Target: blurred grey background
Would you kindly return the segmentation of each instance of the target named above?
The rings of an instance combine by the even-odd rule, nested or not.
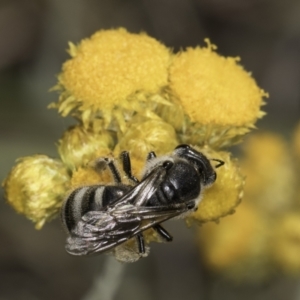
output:
[[[60,118],[55,110],[46,110],[47,105],[57,99],[57,94],[47,92],[56,82],[55,75],[60,72],[61,65],[68,57],[66,50],[68,41],[77,42],[100,29],[124,27],[133,32],[144,31],[176,50],[189,46],[204,45],[203,40],[207,37],[218,46],[218,53],[227,56],[241,56],[244,68],[251,72],[261,87],[271,94],[265,109],[269,114],[258,123],[258,127],[278,131],[289,137],[292,129],[299,119],[300,109],[300,1],[293,0],[109,0],[0,0],[0,181],[4,179],[18,157],[40,153],[57,156],[55,143],[73,120]],[[103,256],[87,259],[69,257],[64,250],[65,236],[57,219],[40,231],[36,231],[31,223],[22,216],[18,215],[5,203],[1,189],[0,218],[0,300],[59,299],[70,300],[87,299],[95,279],[104,270],[107,257]],[[277,278],[262,284],[247,284],[236,286],[212,275],[202,267],[192,232],[181,222],[170,222],[166,227],[173,233],[175,240],[171,245],[153,244],[149,258],[124,267],[120,284],[116,283],[115,299],[175,299],[300,299],[299,279]],[[109,300],[100,293],[95,299]]]

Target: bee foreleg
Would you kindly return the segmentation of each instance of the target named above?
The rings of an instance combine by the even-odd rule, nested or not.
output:
[[[105,157],[97,160],[95,166],[96,171],[100,172],[107,168],[106,167],[107,165],[116,183],[122,183],[121,177],[117,167],[112,159],[108,158],[109,157]]]
[[[132,175],[131,164],[130,155],[129,157],[129,152],[125,151],[123,151],[120,156],[123,165],[123,169],[125,173],[128,178],[129,179],[135,183],[139,183],[139,181],[136,177]]]
[[[174,239],[173,238],[161,225],[158,224],[152,227],[160,236],[160,237],[164,239],[165,241],[170,242]]]

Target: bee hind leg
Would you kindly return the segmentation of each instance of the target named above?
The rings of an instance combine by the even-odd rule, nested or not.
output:
[[[144,238],[142,234],[138,234],[137,237],[138,249],[140,254],[142,255],[146,253],[145,242],[144,243]]]
[[[159,234],[161,238],[167,242],[171,242],[173,239],[173,237],[169,234],[167,230],[166,230],[160,225],[158,224],[152,227],[158,234]]]

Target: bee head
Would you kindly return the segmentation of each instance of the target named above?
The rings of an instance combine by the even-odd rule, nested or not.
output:
[[[203,180],[203,185],[208,186],[215,182],[217,175],[213,167],[210,162],[210,161],[205,155],[186,144],[182,144],[182,145],[177,146],[174,151],[174,154],[181,158],[185,159],[189,162],[194,165],[194,166],[201,176]],[[217,161],[220,163],[215,167],[219,167],[224,164],[224,162],[219,160],[214,159],[212,159]]]

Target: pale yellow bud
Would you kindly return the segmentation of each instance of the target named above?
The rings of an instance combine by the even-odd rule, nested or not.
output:
[[[50,158],[44,155],[35,155],[18,159],[16,165],[5,180],[3,184],[6,193],[5,195],[8,202],[17,212],[22,214],[35,223],[36,230],[42,228],[45,222],[50,220],[58,214],[66,192],[69,188],[70,180],[69,174],[66,168],[61,161]]]

